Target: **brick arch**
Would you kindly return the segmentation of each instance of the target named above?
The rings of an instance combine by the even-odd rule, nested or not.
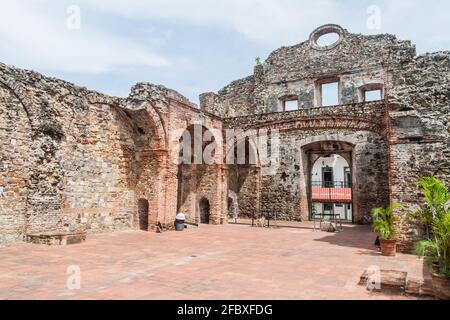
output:
[[[352,152],[348,154],[348,159],[346,159],[352,169],[354,216],[356,223],[364,223],[370,214],[372,209],[376,207],[385,206],[388,200],[388,190],[389,180],[388,176],[389,164],[387,157],[388,151],[387,142],[384,136],[374,132],[356,132],[346,134],[332,133],[309,137],[298,142],[300,153],[301,178],[303,189],[300,200],[301,202],[300,207],[303,215],[308,212],[307,193],[306,191],[309,172],[308,170],[309,156],[306,152],[307,146],[313,143],[330,141],[347,143],[353,147]]]
[[[302,140],[298,143],[301,154],[301,176],[300,178],[303,182],[303,188],[301,188],[300,203],[300,209],[303,216],[310,215],[311,209],[311,173],[316,162],[320,157],[320,155],[307,155],[306,148],[309,146],[317,144],[330,142],[331,143],[341,143],[346,144],[349,150],[344,152],[334,151],[329,152],[341,155],[347,162],[351,168],[352,176],[352,185],[356,186],[357,173],[356,168],[355,148],[358,142],[357,138],[340,134],[324,134],[326,135],[321,135],[309,137]],[[352,215],[358,222],[359,220],[358,192],[357,188],[353,188],[352,195],[353,200],[352,204],[352,208],[354,211]]]
[[[236,141],[233,141],[232,145],[225,141],[225,156],[224,160],[227,165],[227,160],[231,152],[238,146],[242,143],[245,143],[247,135],[243,133],[232,138],[236,138]],[[258,144],[257,143],[256,144],[254,139],[250,139],[248,140],[249,144],[249,148],[253,149],[256,158],[255,160],[256,164],[253,164],[257,167],[261,167],[260,157]],[[258,139],[257,135],[255,139]]]
[[[1,83],[12,92],[15,97],[19,100],[26,114],[27,114],[28,120],[32,130],[35,129],[34,123],[32,119],[33,117],[33,103],[29,97],[26,93],[23,85],[15,80],[14,78],[6,76],[3,72],[0,72],[0,83]]]
[[[156,139],[158,143],[156,147],[160,150],[168,150],[168,140],[166,127],[165,127],[162,116],[150,102],[145,102],[136,110],[145,109],[147,112],[150,120],[154,126],[155,131],[156,135]]]
[[[357,145],[357,139],[354,137],[349,136],[341,134],[333,134],[329,135],[321,135],[309,137],[304,139],[299,142],[299,147],[303,148],[304,147],[311,144],[318,142],[334,141],[347,143],[353,146]]]
[[[373,120],[360,117],[346,116],[335,117],[331,116],[314,116],[307,119],[300,119],[281,121],[277,121],[270,123],[263,123],[263,124],[254,126],[254,128],[260,128],[275,129],[281,131],[312,130],[342,129],[348,129],[360,131],[368,131],[382,134],[385,130],[382,123],[378,123]]]
[[[26,209],[26,218],[23,233],[38,232],[44,228],[40,220],[42,210],[48,210],[45,217],[46,221],[46,229],[60,229],[62,225],[62,221],[60,217],[61,209],[61,193],[56,184],[49,182],[56,180],[58,181],[63,178],[58,174],[58,170],[47,172],[45,168],[47,164],[41,163],[38,157],[34,154],[30,154],[27,166],[35,171],[40,173],[39,179],[46,182],[46,187],[34,184],[27,184]],[[59,123],[55,120],[55,126],[48,126],[52,121],[53,115],[45,112],[43,105],[46,106],[47,101],[39,101],[36,103],[31,99],[24,84],[14,78],[15,75],[10,75],[7,68],[1,68],[0,77],[0,82],[18,99],[26,114],[34,145],[38,148],[46,147],[44,152],[48,154],[55,154],[61,151],[61,140],[64,135]],[[62,163],[58,157],[52,157],[51,161],[57,168],[62,170]],[[46,179],[40,176],[45,173]],[[26,179],[30,179],[30,172]],[[47,138],[52,139],[50,144]],[[41,196],[45,192],[45,196]]]
[[[5,103],[0,103],[0,160],[0,168],[2,178],[0,182],[0,186],[3,192],[0,193],[0,214],[3,218],[0,224],[0,242],[6,240],[7,242],[20,240],[26,231],[28,221],[27,212],[29,204],[28,201],[30,181],[30,165],[34,158],[32,151],[32,129],[29,117],[23,104],[11,88],[5,85],[0,80],[0,94],[4,93],[1,98],[5,98]],[[3,161],[9,165],[3,165]]]
[[[210,142],[214,141],[216,144],[215,154],[214,158],[217,164],[222,161],[222,134],[220,130],[213,128],[211,128],[206,124],[199,122],[193,122],[191,123],[187,123],[184,127],[173,130],[170,133],[170,139],[172,148],[171,153],[171,158],[174,164],[178,164],[179,154],[179,144],[185,132],[188,131],[195,126],[199,126],[205,129],[211,133],[213,138]]]
[[[155,126],[156,132],[157,132],[157,136],[161,139],[161,146],[163,150],[167,150],[168,146],[167,130],[166,129],[163,122],[162,117],[160,114],[152,104],[146,102],[145,107],[145,108],[149,114],[149,115]]]
[[[60,140],[64,135],[61,128],[59,128],[59,123],[54,119],[52,115],[45,111],[44,106],[48,103],[45,101],[39,101],[39,103],[35,104],[26,91],[26,87],[20,82],[14,79],[14,77],[1,72],[0,73],[0,83],[7,87],[21,103],[24,109],[31,127],[34,136],[40,133],[48,136],[52,136],[52,139],[56,140]],[[43,121],[50,121],[49,117],[58,125],[56,130],[45,124],[42,124]]]

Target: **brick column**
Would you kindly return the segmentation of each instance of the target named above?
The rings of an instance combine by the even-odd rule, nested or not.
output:
[[[174,223],[176,218],[177,210],[178,182],[177,176],[178,172],[178,166],[172,164],[168,164],[164,169],[161,175],[164,178],[160,181],[163,185],[163,194],[160,195],[163,200],[162,211],[159,215],[159,220],[166,228],[170,229],[174,229]]]
[[[220,172],[221,184],[220,189],[220,193],[222,198],[221,209],[221,216],[223,224],[228,224],[228,167],[225,165],[221,165]]]

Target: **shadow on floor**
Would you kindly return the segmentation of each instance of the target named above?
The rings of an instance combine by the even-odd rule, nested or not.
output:
[[[346,247],[350,247],[369,250],[376,253],[376,249],[374,245],[376,239],[376,235],[370,231],[370,227],[366,226],[357,226],[345,227],[344,225],[342,232],[334,233],[330,233],[330,234],[318,239],[314,239],[314,241],[325,242],[334,245]]]

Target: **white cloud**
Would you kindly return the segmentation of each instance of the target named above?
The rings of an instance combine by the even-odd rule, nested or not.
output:
[[[98,9],[133,18],[169,21],[175,23],[179,23],[214,26],[231,30],[242,34],[251,40],[267,45],[288,44],[305,40],[314,27],[327,23],[338,23],[352,31],[370,34],[379,32],[367,28],[367,8],[372,5],[379,5],[381,9],[382,25],[381,33],[390,33],[397,34],[404,39],[411,39],[426,49],[434,49],[430,34],[435,39],[442,39],[446,45],[450,44],[450,35],[447,31],[449,22],[450,2],[446,0],[375,0],[371,1],[365,0],[344,1],[338,0],[191,0],[125,0],[82,0],[83,4],[94,6]]]
[[[147,81],[161,83],[179,89],[192,98],[202,91],[207,91],[252,72],[253,57],[259,55],[263,58],[271,51],[283,45],[291,45],[306,40],[313,29],[325,23],[337,23],[355,33],[371,34],[378,33],[389,33],[397,35],[399,39],[410,40],[417,45],[418,52],[444,50],[450,48],[450,34],[448,30],[450,1],[444,0],[209,0],[0,0],[0,62],[14,64],[20,67],[31,68],[114,94],[116,89],[123,95],[123,88],[137,81]],[[69,31],[66,26],[66,8],[72,4],[78,4],[81,9],[82,27],[80,31]],[[371,30],[367,29],[367,9],[372,5],[378,5],[381,10],[381,30]]]
[[[132,65],[156,67],[165,66],[169,64],[166,58],[156,53],[150,53],[148,48],[143,47],[129,39],[125,39],[102,32],[83,22],[83,10],[81,17],[81,30],[70,30],[66,24],[66,6],[60,6],[55,11],[49,1],[41,1],[29,2],[25,5],[24,1],[11,1],[6,5],[2,5],[2,10],[0,14],[0,54],[9,60],[5,62],[21,66],[60,71],[82,73],[100,73]]]
[[[102,11],[107,11],[132,18],[143,19],[153,19],[190,24],[216,26],[240,33],[252,40],[266,42],[272,42],[280,38],[285,39],[294,37],[298,39],[300,35],[304,35],[305,30],[311,31],[308,26],[312,20],[318,25],[322,23],[333,22],[333,16],[338,16],[341,10],[338,2],[330,0],[299,1],[295,0],[228,0],[224,1],[198,0],[152,0],[148,1],[132,0],[127,1],[117,0],[83,0],[84,4],[93,6]]]
[[[426,1],[416,0],[381,0],[383,28],[384,30],[397,35],[400,39],[407,40],[412,40],[418,47],[419,52],[443,50],[448,50],[450,46],[450,35],[448,28],[450,21],[449,15],[450,9],[450,1],[446,0],[430,0]]]

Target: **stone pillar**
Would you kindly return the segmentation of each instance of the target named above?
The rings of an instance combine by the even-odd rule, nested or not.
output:
[[[156,226],[158,222],[164,225],[165,205],[165,196],[166,190],[165,179],[166,171],[165,167],[167,160],[167,151],[153,151],[152,155],[156,160],[156,165],[152,167],[152,170],[155,170],[156,177],[153,182],[152,193],[148,192],[149,210],[149,230],[156,230]],[[141,183],[150,183],[145,181]]]
[[[221,213],[222,223],[224,224],[228,224],[228,167],[225,165],[221,165],[221,192],[222,200]]]
[[[174,229],[174,225],[176,217],[177,211],[178,182],[178,166],[173,164],[169,164],[164,170],[163,176],[164,178],[162,182],[163,186],[164,194],[160,195],[163,200],[163,204],[162,208],[163,212],[159,213],[160,221],[168,230]]]
[[[210,167],[213,168],[217,182],[215,186],[215,193],[214,197],[210,199],[213,206],[211,209],[211,223],[217,225],[227,223],[227,214],[226,216],[227,208],[227,171],[226,166],[220,164],[216,165]]]

